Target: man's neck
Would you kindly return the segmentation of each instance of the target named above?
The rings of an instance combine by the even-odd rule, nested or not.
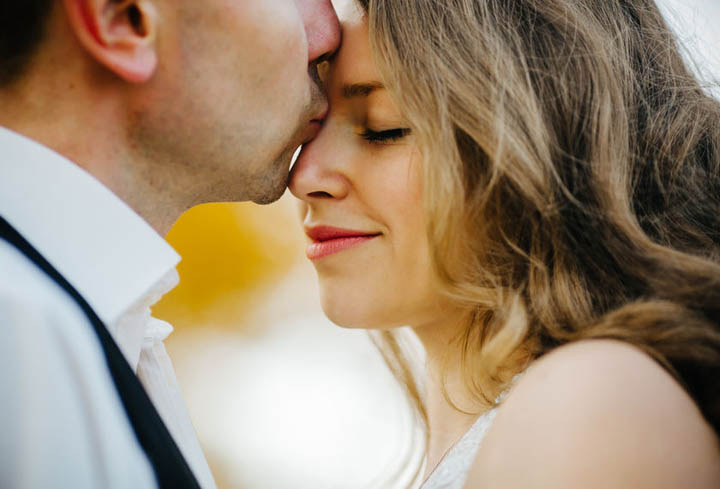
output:
[[[140,157],[132,152],[132,146],[126,133],[123,109],[100,97],[89,97],[75,96],[72,86],[68,86],[64,96],[52,92],[52,86],[33,90],[30,82],[20,86],[0,89],[0,106],[4,108],[0,116],[0,125],[25,136],[53,150],[87,171],[114,193],[144,219],[161,235],[165,235],[175,221],[186,209],[168,189],[162,187],[162,179],[151,174],[153,162],[143,162]]]

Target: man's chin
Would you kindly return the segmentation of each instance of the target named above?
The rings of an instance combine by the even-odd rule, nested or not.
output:
[[[273,193],[265,195],[252,199],[252,201],[256,204],[262,205],[266,205],[271,204],[278,201],[284,194],[287,187],[283,186],[281,190]]]
[[[252,196],[252,202],[261,205],[271,204],[279,200],[286,192],[289,179],[289,169],[290,163],[289,158],[285,161],[279,162],[275,168],[276,174],[270,178],[265,180],[261,186],[259,186],[264,190]]]

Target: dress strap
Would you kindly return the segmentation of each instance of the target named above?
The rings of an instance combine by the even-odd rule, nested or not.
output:
[[[462,489],[484,438],[496,415],[496,409],[492,409],[478,418],[472,426],[463,436],[445,455],[426,480],[420,489]]]

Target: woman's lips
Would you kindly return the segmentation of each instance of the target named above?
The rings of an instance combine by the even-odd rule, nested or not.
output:
[[[307,255],[310,260],[317,260],[346,250],[358,246],[379,236],[381,233],[375,233],[324,226],[318,226],[307,230],[306,233],[312,239],[312,243],[307,247]]]

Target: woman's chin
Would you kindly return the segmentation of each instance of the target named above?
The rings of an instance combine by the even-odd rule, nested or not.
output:
[[[398,328],[407,325],[396,317],[392,317],[384,311],[371,307],[364,308],[359,307],[355,304],[343,303],[337,303],[329,304],[323,301],[323,311],[330,321],[341,328],[348,329],[387,330]]]
[[[338,311],[334,309],[324,308],[324,311],[329,320],[339,327],[347,329],[374,329],[367,320],[354,314],[350,314],[346,311]]]
[[[374,312],[371,308],[346,301],[329,300],[323,296],[322,304],[323,310],[328,319],[336,325],[346,329],[382,329],[385,321]]]

